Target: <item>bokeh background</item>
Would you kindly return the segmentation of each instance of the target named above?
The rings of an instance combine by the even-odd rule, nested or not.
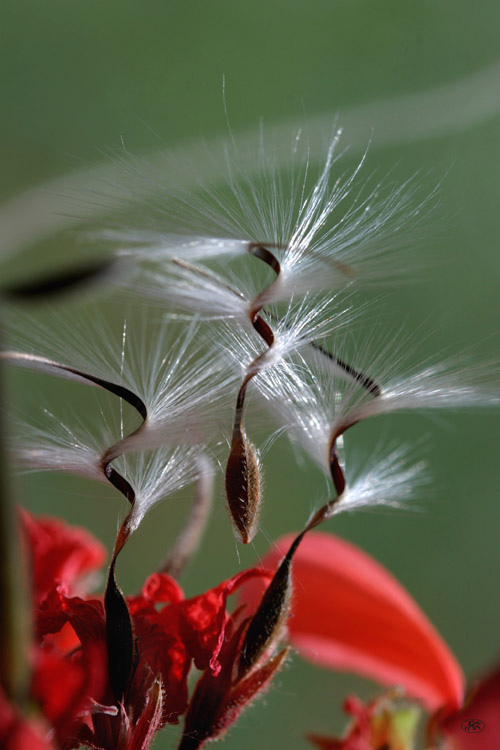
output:
[[[345,126],[346,168],[354,166],[371,137],[367,169],[404,180],[421,169],[430,187],[442,180],[440,203],[430,232],[412,248],[423,270],[384,292],[378,305],[386,336],[419,330],[411,356],[416,361],[466,352],[498,369],[500,252],[499,170],[500,164],[500,5],[484,0],[478,6],[464,0],[424,0],[416,4],[399,0],[334,0],[229,2],[220,0],[74,1],[7,0],[2,6],[0,99],[2,103],[0,251],[8,259],[3,278],[20,278],[35,269],[51,267],[85,250],[77,217],[86,212],[94,165],[112,165],[111,153],[123,144],[135,156],[181,146],[228,135],[221,90],[224,75],[230,125],[236,136],[255,131],[262,117],[264,128],[277,126],[287,134],[307,123],[313,148],[321,132],[328,133],[335,116]],[[356,439],[367,446],[392,438],[414,442],[427,460],[433,481],[415,498],[419,511],[364,513],[330,522],[330,529],[361,546],[389,568],[410,591],[452,647],[468,676],[479,674],[498,657],[500,624],[499,580],[499,413],[485,410],[439,417],[402,416],[361,429]],[[266,697],[248,711],[230,733],[226,748],[306,748],[305,731],[339,734],[345,724],[339,706],[347,692],[373,696],[374,684],[308,665],[295,656]],[[252,549],[236,550],[219,486],[216,507],[202,550],[183,581],[189,594],[200,592],[255,561],[268,547],[268,539],[301,527],[312,505],[324,496],[324,480],[310,464],[296,465],[285,441],[278,441],[265,456],[266,494],[261,533]],[[123,506],[112,490],[62,475],[43,475],[19,478],[17,490],[23,503],[35,511],[61,514],[71,522],[86,524],[110,547]],[[166,502],[148,518],[127,549],[120,564],[120,581],[131,593],[156,564],[182,520],[189,492],[182,499]],[[96,401],[75,386],[49,383],[47,378],[16,372],[8,380],[15,413],[24,415],[46,400],[80,416]],[[102,294],[52,306],[61,318],[100,303],[111,318],[121,314]],[[180,728],[168,727],[154,747],[175,748]],[[39,320],[48,314],[43,304],[27,311]],[[86,184],[79,204],[79,185]]]

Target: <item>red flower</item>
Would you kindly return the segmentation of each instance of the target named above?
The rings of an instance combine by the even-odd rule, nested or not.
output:
[[[246,570],[201,595],[186,600],[177,583],[165,574],[154,574],[148,578],[140,594],[126,599],[134,634],[134,662],[122,699],[116,700],[110,675],[109,642],[104,604],[100,599],[82,598],[69,595],[81,580],[102,558],[100,546],[87,534],[58,522],[45,519],[39,521],[23,513],[23,521],[28,533],[34,567],[36,644],[34,649],[32,695],[51,728],[56,746],[68,750],[82,744],[107,750],[146,750],[155,733],[167,723],[176,723],[187,709],[186,728],[181,744],[182,748],[198,748],[224,731],[249,701],[266,686],[283,660],[284,653],[274,657],[268,650],[248,668],[241,669],[240,654],[249,622],[242,607],[230,616],[226,611],[227,598],[251,578],[270,579],[270,574],[260,569]],[[5,739],[19,723],[12,708],[1,707],[0,740]],[[187,679],[192,665],[203,672],[189,702]],[[50,588],[49,575],[55,579]]]
[[[289,621],[289,641],[299,650],[303,657],[323,666],[356,672],[383,684],[404,686],[408,694],[417,698],[433,711],[443,706],[456,710],[462,703],[463,685],[462,672],[451,652],[412,598],[390,573],[366,553],[345,541],[325,533],[309,533],[303,540],[295,556],[292,569],[294,588],[291,617]],[[281,537],[262,562],[268,569],[274,569],[289,547],[294,536]],[[254,596],[261,595],[254,586]]]

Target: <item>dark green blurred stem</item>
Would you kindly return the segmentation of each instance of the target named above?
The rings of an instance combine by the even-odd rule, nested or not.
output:
[[[29,656],[31,644],[31,623],[27,581],[26,566],[21,557],[16,509],[13,497],[12,480],[9,473],[9,463],[7,455],[7,427],[4,407],[5,399],[5,377],[3,369],[0,364],[0,607],[1,611],[0,624],[0,679],[3,688],[9,698],[21,705],[26,699],[30,677]],[[0,328],[0,349],[2,342],[2,332]]]

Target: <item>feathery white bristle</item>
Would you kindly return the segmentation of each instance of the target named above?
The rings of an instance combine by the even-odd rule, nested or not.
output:
[[[200,455],[200,447],[177,447],[172,449],[162,449],[152,452],[141,452],[133,455],[121,456],[113,462],[113,466],[131,485],[135,491],[135,500],[125,522],[127,532],[132,533],[136,530],[147,513],[161,501],[194,482],[198,475],[199,471],[197,462]]]
[[[248,324],[251,304],[251,296],[230,284],[227,280],[203,266],[191,264],[181,258],[172,258],[161,264],[157,264],[153,267],[139,268],[136,277],[126,283],[129,289],[144,296],[153,296],[164,306],[170,309],[179,309],[206,319],[224,319],[233,318],[243,325]]]
[[[425,472],[425,465],[422,461],[413,465],[408,465],[409,449],[404,447],[399,447],[386,456],[373,457],[371,461],[371,467],[366,469],[351,481],[348,474],[346,488],[337,503],[332,506],[332,515],[345,512],[382,507],[400,508],[405,506],[405,502],[411,498],[417,488],[428,482],[428,478]]]
[[[316,169],[310,162],[308,140],[299,134],[293,136],[288,171],[278,165],[272,144],[268,149],[261,138],[257,151],[243,154],[233,140],[227,144],[224,159],[218,166],[219,177],[192,194],[180,192],[173,185],[156,183],[156,196],[138,212],[144,215],[145,228],[105,229],[99,234],[103,239],[113,242],[119,252],[128,256],[139,266],[139,290],[161,298],[163,289],[175,284],[180,289],[164,292],[171,303],[207,315],[213,312],[208,296],[215,303],[217,294],[224,313],[236,318],[235,300],[223,297],[221,290],[199,280],[194,293],[192,279],[166,269],[141,273],[140,267],[145,261],[178,259],[188,262],[242,256],[251,246],[261,245],[269,249],[281,264],[281,272],[275,282],[266,288],[261,297],[262,304],[284,301],[309,292],[345,288],[355,279],[381,282],[408,270],[408,257],[403,264],[390,252],[409,242],[409,227],[414,238],[416,228],[435,206],[435,189],[421,199],[418,179],[412,178],[396,188],[387,180],[361,179],[367,152],[352,172],[336,171],[342,154],[337,152],[342,130],[337,129],[327,147],[321,164]],[[174,232],[176,224],[192,227],[193,237]]]
[[[326,473],[330,472],[330,445],[332,437],[357,422],[370,417],[406,410],[455,409],[466,407],[500,406],[500,388],[498,384],[498,367],[478,366],[467,367],[458,362],[426,367],[412,375],[398,378],[386,378],[386,374],[396,371],[401,364],[390,360],[391,349],[397,352],[397,347],[392,341],[390,345],[379,349],[377,356],[367,360],[367,366],[363,365],[367,352],[349,364],[359,367],[359,372],[372,380],[380,390],[379,395],[372,394],[353,376],[334,363],[336,359],[328,360],[322,353],[304,349],[286,361],[277,361],[254,379],[254,387],[265,400],[270,411],[292,439],[296,440]],[[343,353],[344,348],[341,337],[329,347],[335,353]]]
[[[333,295],[321,296],[308,293],[297,303],[292,299],[285,312],[275,316],[277,323],[272,327],[275,338],[273,347],[277,353],[275,360],[292,353],[309,347],[310,343],[322,339],[350,323],[353,318],[353,313],[350,307],[336,305],[338,299]]]
[[[148,415],[144,425],[128,437],[123,437],[116,452],[155,448],[165,444],[205,442],[217,437],[221,421],[228,412],[229,401],[236,378],[235,374],[221,362],[216,352],[207,351],[200,347],[201,325],[195,320],[181,327],[176,323],[156,318],[147,325],[144,316],[129,321],[125,334],[113,335],[109,330],[104,319],[76,323],[65,331],[62,322],[59,326],[60,337],[56,340],[43,328],[34,325],[22,328],[22,335],[13,335],[25,348],[32,348],[25,335],[27,330],[40,347],[57,356],[60,362],[127,388],[145,404]],[[85,379],[57,367],[55,360],[22,353],[3,354],[17,364],[89,384]],[[81,328],[85,328],[85,335],[77,335]]]
[[[295,362],[281,361],[275,367],[271,367],[254,379],[255,387],[263,398],[269,410],[291,439],[298,442],[316,463],[329,475],[329,449],[331,414],[325,409],[321,399],[315,389],[311,387]]]
[[[45,415],[49,417],[52,430],[39,428],[19,422],[17,431],[19,435],[13,444],[13,455],[22,468],[29,470],[62,472],[106,483],[107,479],[102,467],[102,456],[105,450],[112,442],[111,434],[107,434],[97,441],[92,433],[82,428],[71,427],[45,410]],[[135,493],[135,500],[127,518],[128,529],[130,533],[136,529],[144,517],[157,503],[193,482],[200,472],[200,459],[203,455],[201,447],[188,447],[162,448],[153,452],[148,451],[126,456],[122,455],[112,462],[112,467],[129,482]]]
[[[236,377],[232,371],[224,366],[216,352],[199,350],[200,326],[195,320],[183,328],[183,335],[175,341],[164,329],[159,334],[160,342],[144,351],[144,339],[129,353],[135,364],[135,388],[147,405],[148,416],[144,424],[132,434],[123,438],[119,445],[119,452],[149,449],[180,443],[203,443],[217,438],[221,426],[229,417]]]
[[[254,372],[261,372],[300,351],[303,356],[322,357],[317,351],[312,351],[311,341],[316,342],[349,324],[353,317],[351,308],[345,307],[334,310],[335,296],[307,295],[296,302],[292,300],[285,311],[279,311],[273,306],[263,314],[263,318],[269,325],[273,333],[274,340],[271,346],[267,346],[253,329],[236,328],[228,324],[219,327],[211,333],[211,338],[227,360],[235,365],[237,370],[244,376],[250,371],[253,362],[258,358]],[[332,372],[333,365],[327,371]]]
[[[108,435],[103,435],[98,439],[79,425],[70,426],[45,409],[43,409],[47,425],[44,429],[20,420],[15,420],[15,436],[12,440],[12,450],[14,458],[19,464],[21,468],[33,471],[51,471],[67,473],[107,483],[102,467],[100,459],[104,449],[112,438]]]
[[[189,262],[206,261],[212,259],[216,260],[222,257],[244,255],[248,250],[248,241],[233,239],[197,236],[192,236],[184,234],[166,233],[144,230],[109,229],[103,231],[98,234],[99,239],[106,240],[118,246],[117,254],[126,258],[148,260],[153,262],[166,261],[178,258]]]
[[[500,391],[498,366],[477,365],[467,366],[457,360],[430,366],[405,377],[395,378],[385,383],[381,382],[382,390],[381,395],[375,399],[357,398],[344,399],[332,425],[333,432],[346,423],[359,421],[370,417],[398,411],[416,410],[421,411],[430,410],[471,408],[500,406]]]

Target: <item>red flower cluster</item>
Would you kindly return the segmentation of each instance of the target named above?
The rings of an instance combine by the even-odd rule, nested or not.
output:
[[[134,644],[133,664],[122,696],[117,699],[103,599],[86,597],[90,582],[105,558],[105,549],[89,533],[52,519],[36,519],[23,511],[22,522],[32,559],[35,638],[32,660],[31,704],[38,708],[34,718],[27,719],[0,695],[0,744],[8,750],[70,750],[81,745],[104,750],[146,750],[158,729],[186,717],[178,750],[194,750],[219,737],[258,693],[265,689],[285,658],[287,648],[276,654],[276,646],[283,631],[280,622],[288,613],[289,592],[279,571],[291,565],[290,549],[295,549],[292,578],[295,583],[287,637],[304,656],[324,666],[347,669],[389,684],[400,683],[409,695],[436,712],[433,729],[435,736],[445,734],[453,749],[458,740],[456,725],[462,718],[462,675],[455,659],[414,601],[389,572],[357,547],[325,533],[309,533],[298,543],[292,536],[277,541],[262,567],[243,571],[201,595],[186,600],[176,580],[160,572],[148,577],[139,595],[125,598],[131,621]],[[385,745],[392,750],[407,750],[398,718],[385,697],[364,706],[357,700],[346,701],[346,709],[355,719],[344,739],[310,736],[318,747],[340,750],[366,750]],[[499,692],[497,676],[478,691],[477,697],[496,704]],[[231,615],[226,611],[228,597],[239,590],[243,602]],[[202,672],[190,695],[187,682],[192,665]]]
[[[238,574],[202,595],[186,600],[179,585],[165,573],[149,576],[139,596],[126,598],[133,625],[135,652],[133,671],[122,700],[116,701],[110,682],[104,606],[102,600],[74,596],[75,592],[85,594],[84,578],[103,563],[104,549],[85,531],[68,527],[59,521],[33,518],[24,512],[22,518],[32,552],[36,637],[33,660],[32,696],[40,711],[40,722],[24,722],[4,698],[0,710],[0,743],[11,750],[60,747],[69,750],[82,744],[95,748],[123,750],[146,750],[155,733],[167,723],[175,724],[188,709],[182,748],[196,748],[217,736],[237,717],[244,705],[265,687],[283,660],[284,652],[274,657],[268,653],[245,674],[238,667],[241,645],[249,619],[240,607],[232,616],[225,611],[228,597],[253,577],[268,581],[271,575],[260,569],[248,570]],[[203,672],[190,702],[188,695],[187,678],[192,665]]]

